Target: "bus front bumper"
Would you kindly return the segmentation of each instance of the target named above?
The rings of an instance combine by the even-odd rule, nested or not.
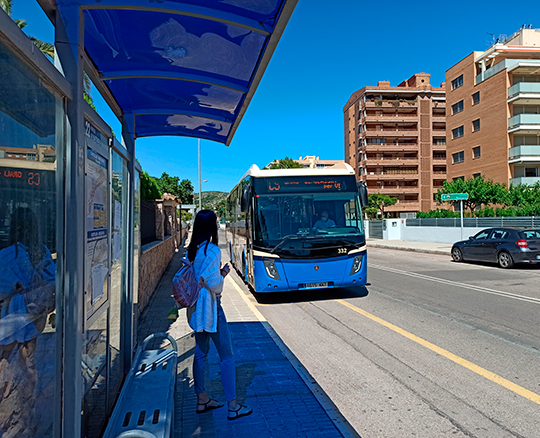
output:
[[[254,257],[254,267],[255,291],[261,293],[302,290],[358,286],[365,285],[367,281],[367,261],[366,250],[360,252],[356,251],[346,256],[327,259],[289,259],[258,257]]]

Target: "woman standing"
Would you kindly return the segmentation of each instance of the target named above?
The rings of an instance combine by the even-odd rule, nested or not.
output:
[[[225,405],[207,396],[205,388],[205,382],[207,357],[210,347],[211,339],[219,352],[222,382],[228,406],[228,419],[233,420],[252,414],[252,409],[236,402],[236,387],[235,366],[230,335],[225,314],[221,305],[221,297],[224,281],[230,270],[227,264],[221,269],[221,251],[218,245],[217,215],[211,210],[201,210],[195,218],[191,240],[188,249],[188,259],[193,263],[196,277],[200,279],[203,287],[200,291],[198,300],[195,306],[187,309],[188,322],[195,332],[196,343],[193,370],[195,389],[197,396],[197,413],[202,413],[219,408]]]

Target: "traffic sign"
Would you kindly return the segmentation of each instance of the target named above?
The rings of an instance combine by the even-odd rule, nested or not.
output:
[[[458,193],[454,194],[445,194],[441,195],[442,202],[443,201],[464,200],[468,200],[470,198],[469,197],[468,193]]]

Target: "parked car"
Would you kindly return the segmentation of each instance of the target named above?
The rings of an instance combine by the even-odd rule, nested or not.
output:
[[[516,263],[531,263],[540,262],[540,229],[522,230],[511,228],[490,228],[481,231],[467,240],[454,243],[451,252],[453,260],[457,262],[466,261],[476,261],[493,262],[498,263],[501,268],[510,268]]]

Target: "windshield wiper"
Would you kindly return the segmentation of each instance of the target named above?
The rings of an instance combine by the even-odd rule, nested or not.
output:
[[[283,240],[273,248],[270,252],[272,254],[286,242],[293,239],[297,240],[302,238],[304,236],[289,235],[284,237],[283,236]]]

